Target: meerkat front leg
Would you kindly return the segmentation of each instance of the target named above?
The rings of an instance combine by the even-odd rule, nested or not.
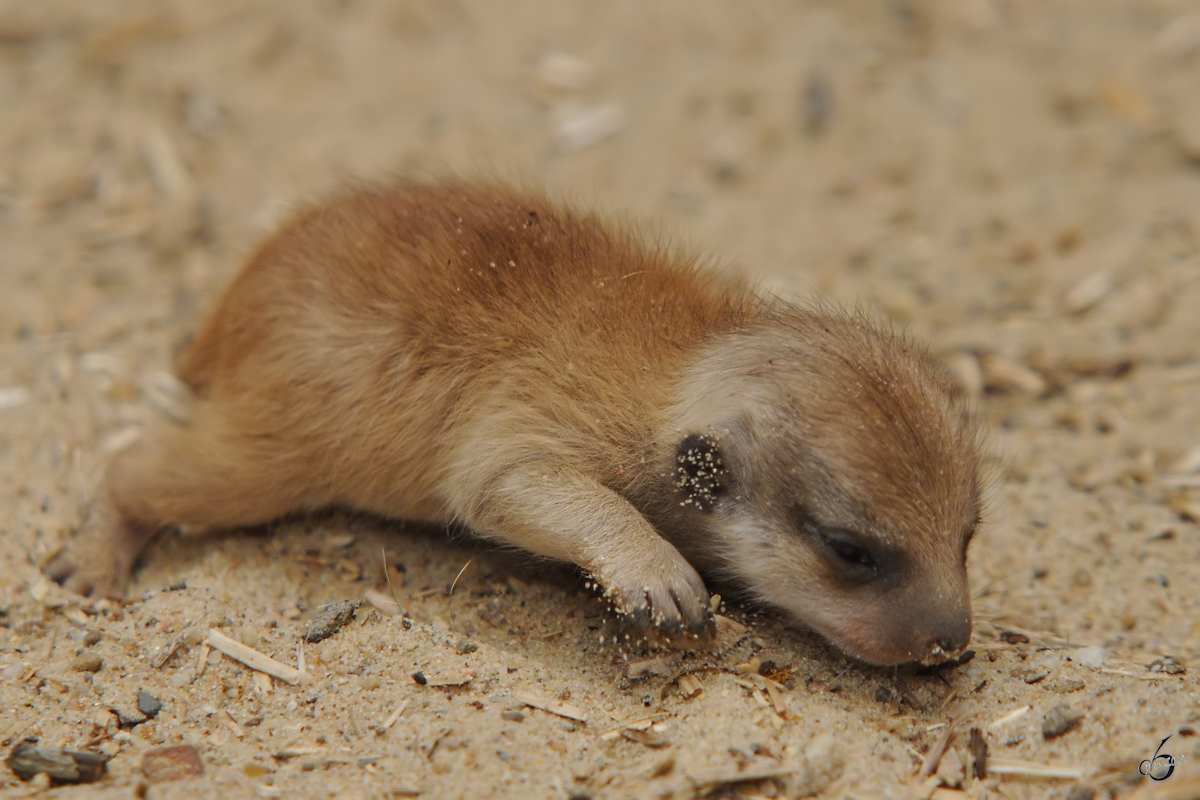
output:
[[[649,523],[627,500],[594,480],[548,465],[542,469],[529,465],[508,472],[475,498],[462,518],[481,535],[513,544],[554,559],[575,562],[599,582],[619,612],[632,617],[654,643],[677,645],[707,640],[714,630],[707,589],[694,568]]]

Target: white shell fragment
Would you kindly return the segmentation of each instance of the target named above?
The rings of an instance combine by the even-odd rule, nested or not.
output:
[[[180,379],[166,372],[158,371],[147,376],[143,386],[143,396],[154,409],[175,421],[184,424],[188,422],[190,415],[190,390]]]
[[[28,402],[30,398],[30,393],[27,387],[19,386],[14,387],[0,387],[0,410],[5,410],[18,407]]]
[[[1164,26],[1155,38],[1155,45],[1160,51],[1169,56],[1182,59],[1188,57],[1200,49],[1200,13],[1192,12],[1181,15]]]
[[[122,359],[112,354],[103,352],[87,352],[79,356],[79,367],[84,373],[115,375],[125,372],[125,365]]]
[[[567,52],[551,52],[544,55],[538,63],[537,72],[539,80],[549,88],[568,91],[582,91],[588,88],[595,82],[596,70],[592,63],[581,57]]]
[[[138,425],[130,425],[106,436],[101,443],[101,451],[107,455],[113,455],[126,449],[138,441],[142,434],[142,427]]]
[[[189,172],[173,141],[161,127],[151,126],[145,131],[142,142],[143,155],[157,186],[166,196],[179,199],[189,199],[195,194],[195,187]]]
[[[1019,391],[1034,394],[1041,394],[1046,388],[1046,381],[1038,372],[1017,362],[998,356],[984,356],[979,358],[984,386],[991,389],[1002,391]]]
[[[613,102],[589,107],[581,107],[575,104],[566,104],[556,111],[555,136],[559,148],[566,152],[578,151],[593,146],[613,137],[622,131],[626,124],[626,114],[621,104]]]
[[[1108,654],[1105,648],[1095,644],[1094,646],[1082,647],[1071,653],[1072,660],[1083,666],[1094,669],[1099,669],[1105,666],[1108,661]]]
[[[1082,313],[1093,306],[1114,290],[1115,284],[1112,275],[1106,271],[1099,271],[1090,275],[1069,289],[1063,296],[1062,304],[1065,310],[1071,313]]]
[[[1178,473],[1191,473],[1200,472],[1200,445],[1195,445],[1178,459],[1172,466],[1172,471]]]
[[[958,384],[969,397],[977,397],[982,394],[984,387],[984,380],[982,370],[978,358],[971,352],[960,352],[949,358],[946,362],[952,376]]]

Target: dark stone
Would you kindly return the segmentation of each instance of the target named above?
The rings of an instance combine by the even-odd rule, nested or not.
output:
[[[88,783],[98,780],[105,774],[108,757],[97,753],[39,746],[36,739],[26,739],[15,747],[7,759],[8,766],[23,780],[29,780],[40,773],[47,773],[53,781],[60,783]]]
[[[148,718],[155,718],[164,705],[153,695],[144,689],[138,691],[137,700],[137,704],[138,710]]]

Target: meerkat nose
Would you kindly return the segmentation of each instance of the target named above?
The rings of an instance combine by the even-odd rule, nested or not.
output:
[[[969,613],[958,612],[953,614],[948,614],[935,619],[929,627],[924,647],[925,652],[934,655],[954,655],[965,649],[969,642],[972,628],[971,618]]]

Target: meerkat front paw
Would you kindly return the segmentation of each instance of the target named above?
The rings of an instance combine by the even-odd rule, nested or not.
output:
[[[618,613],[630,618],[643,633],[648,644],[683,649],[702,646],[711,640],[715,632],[715,623],[710,607],[708,590],[694,568],[672,547],[664,541],[661,548],[650,557],[626,558],[615,564],[606,564],[607,569],[597,570],[595,574]]]

